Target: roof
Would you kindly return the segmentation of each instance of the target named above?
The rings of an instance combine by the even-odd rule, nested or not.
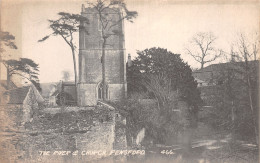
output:
[[[59,82],[45,83],[41,83],[41,86],[42,90],[41,94],[43,97],[56,96],[61,90],[62,85],[66,87],[66,88],[69,87],[74,87],[75,90],[75,82],[71,81],[65,81],[67,82],[61,81]],[[65,91],[69,93],[71,92],[67,91]],[[58,93],[57,91],[58,89]]]
[[[0,86],[6,89],[7,91],[7,80],[0,80]],[[10,89],[17,88],[17,86],[11,81],[10,80],[9,87]]]
[[[27,95],[30,88],[30,86],[25,86],[27,87],[22,87],[14,89],[7,91],[7,92],[9,96],[9,102],[7,103],[12,104],[23,104],[23,102],[25,99]]]
[[[24,101],[27,96],[28,92],[29,94],[30,88],[36,97],[37,102],[44,102],[44,100],[37,89],[36,88],[32,83],[32,85],[28,86],[21,87],[13,89],[6,91],[6,95],[7,93],[9,97],[9,101],[8,104],[23,104]]]
[[[57,83],[45,83],[41,84],[42,90],[42,95],[43,97],[56,96],[61,92],[63,91],[71,95],[74,100],[76,99],[76,89],[75,82],[73,81],[61,81]]]
[[[222,72],[228,68],[232,68],[237,70],[242,69],[245,63],[243,62],[234,62],[236,63],[226,62],[228,63],[224,63],[214,64],[210,65],[202,69],[196,70],[192,72],[194,78],[199,79],[203,81],[210,82],[212,79],[213,75],[215,75],[217,73]],[[256,63],[258,67],[259,64],[259,61],[249,61],[249,66],[251,66],[255,63]]]
[[[245,64],[245,62],[233,62],[235,63],[229,62],[224,63],[212,64],[206,67],[205,67],[202,69],[196,70],[192,72],[196,73],[205,72],[220,71],[224,69],[224,68],[233,67],[233,68],[236,67],[241,66]],[[249,65],[252,65],[254,63],[258,64],[260,62],[258,61],[249,61]]]
[[[71,85],[75,86],[75,82],[73,81],[62,81],[63,86],[64,85],[66,85],[73,86]]]

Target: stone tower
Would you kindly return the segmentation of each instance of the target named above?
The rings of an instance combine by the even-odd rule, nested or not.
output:
[[[93,106],[97,104],[97,100],[102,99],[102,91],[103,87],[102,80],[102,64],[101,60],[102,52],[102,45],[103,41],[101,36],[101,25],[99,21],[97,11],[93,8],[86,8],[82,4],[82,10],[81,14],[89,19],[89,24],[82,22],[80,23],[85,28],[81,28],[79,32],[79,72],[78,95],[78,102],[79,106]],[[113,31],[113,30],[122,31],[122,35],[111,35],[107,40],[107,44],[105,48],[105,72],[106,80],[107,92],[106,96],[107,100],[120,100],[126,96],[126,62],[124,42],[124,31],[123,20],[117,25],[112,27],[110,30]],[[119,9],[113,8],[106,11],[110,18],[116,21],[120,20],[122,18],[122,14]]]

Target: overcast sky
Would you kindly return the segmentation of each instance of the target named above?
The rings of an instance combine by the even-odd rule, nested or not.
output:
[[[166,0],[156,1],[141,0],[131,1],[126,1],[129,10],[134,10],[138,12],[138,16],[133,23],[125,22],[125,42],[126,54],[130,53],[134,59],[137,50],[143,50],[146,48],[157,47],[166,48],[174,53],[179,53],[184,60],[190,64],[194,68],[200,66],[191,57],[186,54],[184,48],[193,35],[199,32],[213,32],[218,38],[216,44],[217,47],[229,52],[230,43],[234,42],[237,33],[243,32],[251,34],[259,29],[259,6],[254,3],[197,3],[185,2],[187,3]],[[4,0],[1,7],[1,25],[3,30],[13,33],[16,37],[19,50],[11,53],[22,54],[22,57],[27,57],[32,59],[40,65],[40,82],[52,82],[59,81],[62,77],[62,71],[66,70],[73,73],[72,55],[70,49],[60,37],[53,37],[42,43],[36,42],[40,39],[51,32],[49,28],[47,19],[53,19],[57,18],[57,13],[61,11],[75,13],[81,13],[81,3],[87,4],[83,1],[70,0],[64,1],[46,1],[12,0],[7,3],[7,0]]]

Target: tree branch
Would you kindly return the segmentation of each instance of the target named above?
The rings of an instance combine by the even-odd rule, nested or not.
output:
[[[187,48],[185,49],[189,52],[187,53],[192,56],[197,62],[201,63],[201,58],[202,59],[198,54],[197,56],[192,54],[192,52]],[[200,59],[200,60],[198,59],[199,57]]]

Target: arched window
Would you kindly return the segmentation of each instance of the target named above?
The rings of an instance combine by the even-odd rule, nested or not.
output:
[[[108,99],[108,87],[106,84],[105,87],[104,87],[102,82],[98,84],[97,95],[98,93],[98,99],[103,99],[103,93],[102,95],[103,89],[106,89],[106,92],[105,99]]]

